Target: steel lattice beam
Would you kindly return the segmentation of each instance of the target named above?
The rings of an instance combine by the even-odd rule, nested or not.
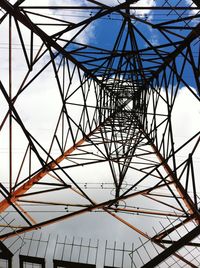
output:
[[[156,257],[143,266],[143,268],[149,268],[154,267],[162,262],[172,254],[181,248],[186,244],[192,240],[200,234],[200,226],[198,226],[195,228],[183,237],[179,239],[179,240],[175,242],[169,247],[164,251],[161,253]]]
[[[85,5],[72,5],[32,6],[26,5],[26,1],[18,1],[13,5],[6,0],[2,0],[0,4],[2,15],[0,19],[1,26],[7,25],[8,33],[8,48],[7,79],[3,75],[0,84],[3,113],[0,128],[0,135],[8,134],[8,148],[9,188],[2,182],[0,186],[1,199],[0,212],[8,211],[12,208],[14,213],[19,216],[19,224],[1,225],[6,231],[0,235],[0,239],[10,238],[48,225],[90,212],[103,212],[127,226],[146,241],[141,247],[151,260],[143,259],[142,253],[136,267],[154,267],[170,257],[170,261],[178,261],[191,267],[198,267],[200,261],[199,257],[189,252],[188,247],[198,248],[199,244],[194,238],[198,239],[200,218],[197,175],[198,167],[195,161],[200,142],[199,131],[188,137],[180,144],[176,136],[175,125],[176,107],[181,89],[185,87],[198,103],[200,90],[199,70],[200,60],[198,43],[200,32],[199,16],[198,12],[200,7],[198,1],[193,1],[196,6],[182,5],[178,2],[173,3],[163,0],[150,6],[140,6],[140,0],[127,1],[111,6],[95,0],[88,0]],[[55,100],[60,109],[51,138],[48,139],[49,145],[36,133],[29,131],[24,116],[19,107],[26,99],[26,92],[33,95],[35,89],[43,85],[42,79],[50,72],[48,87],[56,88],[60,103]],[[106,172],[110,174],[107,182],[112,183],[113,188],[106,198],[98,202],[88,194],[87,183],[83,186],[80,178],[94,175],[102,164],[107,168]],[[69,198],[68,206],[73,210],[56,215],[52,213],[51,218],[27,210],[26,205],[56,207],[63,207],[67,203],[51,199],[51,194],[61,192],[66,190]],[[94,45],[79,38],[94,26],[103,21],[109,26],[104,33],[112,26],[113,31],[108,43]],[[21,163],[14,156],[15,129],[21,130],[21,135],[27,144]],[[156,233],[152,234],[146,224],[139,226],[131,222],[135,214],[155,218]],[[13,54],[16,45],[13,41],[18,42],[22,57],[20,60],[24,69],[18,79]],[[73,196],[86,202],[73,204]],[[160,231],[157,225],[158,217],[162,218]],[[80,167],[85,167],[86,176],[80,172]],[[153,255],[151,244],[157,252],[158,256]],[[187,154],[183,160],[178,159],[182,153]],[[75,20],[76,12],[84,12]],[[159,36],[159,43],[154,42],[153,38]],[[139,207],[135,207],[137,203],[148,207]],[[74,14],[67,15],[72,9]],[[187,253],[180,250],[183,246]]]

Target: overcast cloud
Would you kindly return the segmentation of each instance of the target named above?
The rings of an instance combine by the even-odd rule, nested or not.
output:
[[[59,116],[61,109],[61,102],[55,78],[53,75],[52,66],[49,66],[33,84],[22,93],[17,100],[15,106],[28,131],[43,144],[45,148],[49,148],[50,142],[52,138],[56,122]],[[95,213],[89,213],[80,217],[69,219],[71,220],[50,226],[46,230],[46,232],[74,235],[78,237],[83,236],[89,238],[101,238],[110,240],[127,241],[131,242],[135,236],[135,232],[125,225],[103,212],[99,214]],[[178,94],[173,112],[174,126],[174,135],[177,148],[186,140],[199,130],[200,114],[199,102],[194,97],[186,88],[181,88]],[[12,38],[13,46],[17,47],[13,51],[13,96],[16,94],[26,73],[27,66],[19,44],[19,38],[14,30]],[[69,170],[69,174],[73,176],[77,181],[90,182],[96,182],[101,183],[106,182],[111,175],[108,166],[100,164],[98,168],[82,167],[77,169],[77,171]],[[8,126],[6,125],[1,132],[0,147],[1,151],[0,156],[1,165],[5,167],[1,169],[1,176],[4,182],[8,177],[8,170],[6,169],[8,161]],[[14,159],[22,159],[26,147],[27,141],[20,128],[16,125],[14,131],[14,140],[13,145]],[[0,50],[1,71],[1,78],[2,82],[7,89],[8,86],[8,54],[4,53],[5,49],[1,47]],[[87,43],[95,39],[95,32],[97,29],[93,26],[89,26],[77,40],[79,42]],[[112,190],[106,191],[101,190],[99,191],[88,190],[88,194],[98,200],[103,200],[109,196]],[[4,22],[1,26],[0,39],[2,43],[8,44],[8,29]],[[9,107],[0,93],[1,108],[0,113],[0,120],[2,121]],[[57,3],[52,0],[33,1],[26,0],[25,5],[45,5]],[[133,217],[127,216],[127,220],[129,220],[137,226],[141,226],[145,220],[142,216],[138,217],[136,215]],[[36,64],[30,77],[48,61],[48,56],[45,56]],[[29,42],[30,32],[23,28],[23,36],[25,43]],[[154,6],[156,1],[150,0],[146,1],[141,0],[140,4],[146,6]],[[199,169],[199,157],[196,153],[195,165],[197,173]],[[103,3],[113,5],[120,3],[120,1],[100,1]],[[70,0],[69,4],[76,5],[84,1]],[[58,198],[63,198],[63,202],[68,202],[68,197],[64,194]],[[70,32],[63,38],[69,39],[75,34]],[[187,152],[179,154],[180,160],[186,157]],[[40,40],[36,38],[35,43],[37,47],[42,44]],[[127,179],[127,181],[138,174],[133,172],[127,174],[132,177]],[[142,11],[137,11],[137,15],[144,16],[147,14]],[[78,81],[78,74],[76,74],[74,80],[74,88],[76,88],[76,78]],[[148,228],[152,233],[151,220],[150,219]],[[19,165],[14,166],[14,172],[17,172]],[[56,31],[54,28],[47,33],[52,34]],[[76,109],[70,110],[75,117]],[[74,23],[79,19],[73,16]],[[62,0],[59,4],[65,4],[66,1]],[[145,208],[146,204],[144,201],[143,205]],[[138,205],[143,201],[139,200]],[[51,9],[47,12],[51,14]],[[59,15],[62,19],[61,11]],[[43,22],[42,18],[39,22]],[[74,201],[78,200],[74,197]],[[114,227],[110,228],[111,224]]]

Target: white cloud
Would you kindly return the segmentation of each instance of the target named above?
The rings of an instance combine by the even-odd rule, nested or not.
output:
[[[156,5],[156,1],[154,0],[139,0],[138,2],[132,5],[133,6],[138,7],[136,6],[145,7],[152,7]],[[136,10],[135,15],[144,17],[150,13],[151,13],[151,10],[146,9],[144,10]]]
[[[18,98],[15,103],[15,106],[27,130],[42,144],[48,149],[50,144],[58,117],[61,110],[61,100],[60,95],[52,66],[50,65],[41,75],[32,82]],[[16,30],[14,21],[13,19],[12,42],[12,96],[14,97],[18,90],[28,70],[18,34]],[[1,41],[0,52],[0,59],[2,63],[0,67],[1,79],[2,83],[8,92],[9,77],[8,73],[9,69],[8,45],[9,43],[8,16],[2,23],[0,27],[0,37]],[[19,151],[23,154],[25,149],[27,140],[21,130],[13,124],[14,132],[17,138],[17,143],[15,137],[13,140],[13,149],[14,155],[12,159],[22,159],[21,155],[19,158],[15,152]],[[1,140],[0,147],[3,151],[1,158],[7,159],[8,153],[5,158],[5,150],[8,150],[8,123],[6,123],[0,134]],[[27,79],[26,84],[49,60],[48,51],[45,56],[34,66]],[[20,23],[19,23],[24,43],[26,46],[28,56],[29,56],[30,36],[30,31]],[[56,4],[56,1],[48,0],[38,1],[27,0],[23,4],[27,6],[35,6],[33,5],[46,6]],[[8,109],[8,105],[1,93],[0,97],[1,103],[0,120],[2,121]],[[87,42],[92,35],[92,27],[88,27],[89,29],[82,34],[79,40],[81,42]],[[38,36],[34,35],[34,54],[36,53],[42,43],[42,42]],[[72,88],[76,87],[79,80],[77,70],[74,76]],[[83,3],[83,1],[72,0],[67,2],[68,5],[75,5]],[[0,171],[4,173],[5,169],[8,169],[8,161],[4,161],[4,168]],[[69,40],[73,36],[74,32],[69,32],[68,36]],[[39,22],[46,22],[46,19],[40,17]],[[49,15],[53,15],[52,10],[47,10]],[[59,4],[61,5],[66,3],[66,1],[60,1]],[[6,176],[2,175],[3,178],[8,178],[7,173]],[[66,77],[66,85],[68,82],[68,77]],[[18,167],[13,168],[16,172]],[[20,164],[19,160],[14,162]],[[42,30],[46,30],[45,26]],[[72,64],[69,68],[73,68]],[[79,19],[74,18],[78,21]],[[59,13],[57,17],[59,18]]]
[[[179,90],[177,98],[174,106],[173,121],[175,122],[173,127],[175,134],[178,138],[186,138],[190,137],[199,131],[200,121],[200,109],[199,102],[191,93],[187,88],[184,87]]]
[[[193,0],[186,0],[186,2],[189,6],[194,7],[196,7],[196,5]],[[190,11],[191,15],[194,15],[198,13],[200,11],[196,10],[192,10]],[[198,1],[199,0],[197,0],[197,1]]]
[[[56,83],[52,69],[48,69],[44,74],[29,87],[19,98],[16,103],[16,107],[29,130],[40,139],[41,142],[48,143],[52,136],[52,132],[59,112],[60,101]],[[182,88],[179,93],[176,102],[173,115],[174,125],[174,133],[175,135],[178,144],[181,136],[184,140],[191,136],[199,127],[197,122],[200,122],[200,114],[199,103],[195,102],[194,98],[187,89]],[[110,228],[106,229],[101,229],[102,221],[98,221],[98,225],[96,231],[93,225],[97,221],[97,217],[92,214],[93,220],[88,224],[88,215],[85,216],[80,229],[80,218],[70,221],[65,226],[70,227],[68,231],[75,234],[82,235],[83,229],[85,234],[94,236],[98,233],[99,237],[105,235],[110,239],[116,235],[119,239],[132,239],[132,230],[127,233],[127,227],[123,225],[123,233],[120,227],[120,237],[119,234],[119,225],[115,224],[110,233]],[[100,165],[99,169],[89,168],[88,167],[84,168],[80,167],[78,170],[70,171],[73,176],[80,181],[84,179],[92,182],[94,179],[112,181],[112,178],[109,173],[107,168],[105,173],[104,165]],[[15,75],[16,81],[19,80],[14,86],[16,91],[22,78],[25,73],[26,67],[22,53],[16,50],[13,55]],[[89,28],[87,32],[86,30],[79,41],[86,42],[91,39],[88,36],[88,32],[95,32],[95,29]],[[7,57],[4,53],[4,50],[0,50],[1,54],[1,62],[5,63],[1,65],[2,70],[4,67],[8,68]],[[134,221],[138,226],[143,227],[141,218],[130,216],[130,222]],[[113,221],[104,216],[102,217],[98,215],[98,219],[102,219],[105,226],[113,224]],[[17,140],[16,142],[17,146],[22,147],[24,140],[20,138],[21,133],[19,130],[16,135]],[[155,2],[151,0],[145,1],[141,0],[139,4],[146,6],[146,5],[150,6],[155,5]],[[129,181],[132,183],[134,177],[135,181],[138,177],[131,170]],[[25,40],[29,40],[29,32],[25,29],[23,32],[23,36]],[[100,199],[105,198],[105,196],[100,194],[96,196],[96,192],[92,191],[91,195]],[[6,27],[1,33],[3,40],[7,41]],[[42,1],[38,0],[37,4],[47,5],[49,1]],[[18,36],[13,35],[13,41],[19,44]],[[73,4],[82,3],[80,0],[79,2],[75,1],[68,1],[67,3]],[[2,76],[7,77],[7,69],[1,72]],[[147,13],[137,11],[139,16],[143,16]],[[61,224],[59,229],[63,234],[64,225]],[[35,5],[36,2],[29,0],[28,4]],[[151,222],[149,219],[147,228],[151,229]],[[55,198],[63,197],[68,200],[69,197],[60,195]],[[65,36],[68,38],[72,37],[72,32]],[[149,205],[139,200],[140,205]],[[78,81],[78,75],[75,77],[77,81],[73,81],[74,85]],[[71,108],[70,112],[75,114],[75,109]],[[59,2],[59,4],[65,4],[65,0]],[[15,155],[15,159],[19,159],[19,155]],[[4,160],[5,167],[9,163]],[[112,1],[112,3],[118,4],[118,1]],[[58,228],[55,230],[53,226],[51,230],[55,232]],[[55,1],[50,0],[50,3],[55,3]],[[187,122],[187,127],[185,127],[184,122]],[[9,138],[4,134],[4,139]],[[41,66],[45,63],[41,60]],[[108,194],[110,198],[110,191]],[[182,143],[183,139],[179,142]]]

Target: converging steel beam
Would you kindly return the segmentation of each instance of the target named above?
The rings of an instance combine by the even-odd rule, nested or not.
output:
[[[153,150],[160,162],[160,165],[163,166],[163,167],[168,175],[170,180],[175,186],[181,198],[188,210],[190,215],[194,216],[194,217],[196,220],[197,224],[200,224],[200,213],[199,211],[183,186],[176,176],[175,175],[171,168],[168,164],[166,160],[160,152],[157,147],[152,141],[148,134],[145,130],[143,126],[137,116],[135,114],[135,119],[134,119],[137,123],[141,132],[142,132],[148,143],[152,148]],[[122,196],[126,194],[126,192],[122,194]]]
[[[10,205],[18,200],[18,198],[24,194],[30,189],[31,189],[34,184],[38,182],[52,170],[62,162],[67,157],[71,154],[81,145],[93,135],[101,126],[100,124],[99,126],[92,131],[87,135],[85,136],[76,143],[63,154],[61,155],[56,159],[52,161],[48,164],[38,173],[31,178],[16,190],[12,192],[12,194],[6,199],[0,202],[0,213],[6,210]]]
[[[173,254],[180,249],[185,245],[191,241],[199,235],[200,235],[200,225],[199,225],[187,234],[181,238],[177,241],[172,244],[174,245],[172,245],[166,249],[161,253],[159,254],[154,258],[150,261],[141,267],[144,268],[148,268],[157,267],[155,266],[161,263],[167,258],[171,255]]]
[[[0,240],[5,239],[90,212],[105,212],[127,226],[154,246],[161,246],[161,253],[155,257],[148,251],[149,259],[142,261],[143,268],[155,267],[171,256],[186,263],[190,267],[197,268],[196,256],[189,256],[180,250],[184,245],[186,251],[188,246],[199,246],[193,239],[200,235],[200,214],[195,180],[196,166],[193,167],[193,153],[183,161],[178,161],[179,153],[193,138],[189,139],[179,147],[174,140],[177,133],[172,130],[172,110],[182,84],[200,91],[199,73],[200,61],[199,52],[193,48],[193,44],[198,42],[200,34],[200,24],[192,24],[191,19],[196,15],[186,17],[185,27],[180,25],[184,24],[185,14],[191,14],[189,10],[200,10],[199,0],[193,0],[195,7],[187,5],[183,7],[166,2],[169,6],[142,7],[139,0],[124,0],[119,5],[107,6],[98,0],[87,0],[93,7],[85,6],[55,6],[19,6],[24,0],[19,0],[13,5],[7,0],[0,0],[0,8],[4,14],[0,20],[4,23],[8,14],[9,36],[9,60],[8,65],[10,87],[6,90],[0,81],[0,87],[10,109],[2,124],[2,129],[10,112],[10,163],[10,178],[17,173],[12,168],[14,162],[11,130],[15,127],[11,120],[15,120],[28,140],[28,145],[15,182],[10,179],[10,193],[1,183],[0,188],[4,199],[0,203],[0,213],[12,206],[16,213],[22,216],[28,225],[14,227],[14,230],[3,231],[0,235]],[[40,39],[50,56],[50,61],[61,97],[62,108],[49,148],[44,147],[27,130],[15,107],[15,99],[42,73],[43,68],[33,78],[25,79],[17,95],[13,98],[11,83],[15,82],[12,74],[14,67],[12,53],[12,35],[14,27],[11,23],[12,19],[16,22],[16,27],[29,72],[34,75],[33,65],[41,58],[40,51],[34,62],[35,37]],[[105,162],[109,165],[115,192],[111,191],[105,199],[97,202],[91,199],[78,179],[86,174],[81,174],[80,167],[86,165],[85,171],[89,173],[88,165]],[[65,209],[55,214],[36,220],[18,202],[41,205],[64,205],[52,196],[43,200],[22,200],[28,196],[41,194],[71,188],[74,193],[87,200],[86,204],[72,201],[67,201],[73,208],[69,210]],[[117,19],[108,47],[97,40],[98,45],[92,46],[86,43],[76,42],[76,38],[90,30],[89,26],[99,20],[109,23]],[[152,237],[147,224],[131,223],[136,213],[153,217],[152,222],[161,218],[161,231],[155,228],[156,235]],[[177,16],[166,20],[157,16],[155,21],[162,20],[160,24],[154,24],[150,17],[156,15],[147,13],[142,19],[136,12],[131,14],[131,10],[158,10],[174,12]],[[49,9],[66,11],[83,9],[84,15],[74,23],[72,19],[60,18],[60,13],[41,14]],[[199,225],[181,238],[170,240],[172,234],[176,232],[181,236],[181,226],[187,227],[187,223]],[[156,45],[145,35],[149,33],[146,26],[151,26],[152,36],[161,33],[160,44]],[[22,36],[21,28],[25,27],[30,33],[30,62],[29,59],[29,48]],[[53,35],[47,34],[42,25],[56,27]],[[34,22],[32,15],[47,18],[47,23]],[[44,176],[52,177],[61,183],[43,182]],[[40,161],[41,167],[34,171],[35,165],[35,154]],[[193,73],[194,79],[188,78],[186,73],[189,68]],[[74,173],[77,181],[73,180],[69,175],[75,166]],[[127,216],[121,218],[119,213],[129,214],[131,220],[126,220]],[[42,159],[43,153],[37,150],[36,143],[48,158]],[[123,206],[119,202],[131,199],[136,198]],[[46,189],[38,190],[36,185],[43,185]],[[143,209],[140,205],[143,199],[147,200]],[[59,152],[55,157],[51,154],[59,148]],[[42,10],[38,13],[30,11],[37,8]],[[157,192],[161,189],[168,190],[164,194]],[[65,183],[65,178],[71,181],[70,186]],[[77,115],[70,105],[77,107]],[[30,209],[30,213],[39,213],[39,211]],[[188,192],[193,185],[193,193]],[[164,87],[166,96],[161,92]],[[176,220],[175,224],[168,216]],[[180,26],[182,33],[177,33]],[[131,5],[138,2],[137,7]],[[128,178],[130,173],[134,178]],[[144,22],[145,28],[140,27]],[[59,65],[55,60],[59,58]],[[166,227],[167,219],[170,223]],[[165,212],[163,206],[167,207]],[[50,211],[49,206],[46,212]]]
[[[97,82],[99,83],[100,82],[96,77],[92,75],[92,73],[79,62],[68,52],[61,46],[48,35],[36,25],[26,16],[18,9],[20,8],[15,7],[12,5],[6,0],[2,0],[1,2],[0,0],[0,7],[4,9],[8,14],[12,15],[15,19],[19,21],[25,26],[38,36],[47,44],[55,49],[77,66],[83,70],[83,71]]]
[[[195,219],[196,219],[198,224],[200,224],[200,213],[199,211],[190,197],[187,192],[184,188],[181,183],[175,175],[171,168],[168,164],[166,160],[162,155],[155,144],[154,144],[149,136],[145,131],[142,125],[136,117],[136,121],[137,120],[141,130],[151,146],[158,158],[161,164],[167,173],[172,183],[174,183],[175,186],[181,198],[188,209],[190,214],[193,215]]]
[[[153,73],[153,74],[151,78],[152,79],[159,75],[177,56],[181,54],[183,50],[191,44],[196,38],[200,36],[200,22],[190,33],[181,43],[175,50],[168,55],[167,56],[164,61],[158,68],[158,69],[151,73]],[[199,95],[200,93],[200,87],[199,90]]]
[[[55,49],[77,66],[98,83],[100,83],[100,81],[96,76],[92,74],[92,72],[83,65],[61,46],[41,29],[31,21],[28,17],[23,14],[19,8],[12,5],[6,0],[1,0],[0,3],[0,7],[2,8],[29,29],[38,36],[47,44]],[[98,13],[94,16],[93,17],[86,20],[78,25],[79,26],[83,25],[92,21],[96,19],[98,19],[111,13],[117,11],[126,7],[133,3],[137,2],[139,0],[127,0],[127,2],[121,4],[113,7],[111,7],[104,11],[100,13]],[[72,29],[71,27],[70,30]]]
[[[127,105],[130,101],[131,100],[127,100],[123,103],[122,103],[120,107],[110,116],[101,123],[93,130],[88,134],[86,135],[76,143],[70,148],[57,158],[46,165],[35,175],[31,178],[27,180],[28,181],[22,184],[19,188],[11,193],[7,198],[0,202],[0,213],[6,210],[9,206],[15,202],[24,194],[35,184],[38,182],[51,171],[61,163],[65,158],[69,156],[80,146],[92,136],[97,131],[109,121],[111,117],[112,117],[121,109]],[[2,84],[1,85],[1,81],[0,84],[2,91],[6,94]],[[14,107],[10,104],[13,108],[14,112],[15,111]],[[9,99],[8,102],[9,104]]]

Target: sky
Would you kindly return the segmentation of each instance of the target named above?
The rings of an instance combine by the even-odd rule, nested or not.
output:
[[[61,112],[62,104],[54,71],[51,63],[29,86],[29,82],[34,76],[49,60],[49,54],[45,53],[35,65],[33,69],[28,75],[24,88],[24,92],[20,94],[16,101],[15,106],[27,130],[48,150],[53,137],[57,121]],[[103,238],[103,239],[132,242],[137,235],[133,230],[104,213],[89,213],[45,228],[46,233],[61,233],[66,232],[71,236],[91,238]],[[175,144],[175,148],[179,148],[186,140],[199,131],[200,108],[198,99],[182,84],[179,88],[172,115]],[[108,165],[104,163],[94,166],[67,168],[67,174],[81,184],[90,197],[100,202],[105,200],[113,195],[113,186],[106,190],[102,187],[102,183],[112,183],[112,176]],[[118,15],[114,14],[89,25],[76,40],[76,42],[101,47],[108,50],[113,48],[113,43],[119,31],[119,27],[122,22]],[[16,31],[16,27],[13,20],[13,26],[12,40],[13,44],[12,61],[12,97],[17,93],[27,72],[27,64],[21,48],[19,37]],[[9,62],[8,45],[9,40],[8,31],[8,18],[0,25],[0,60],[4,63],[0,65],[1,81],[7,90],[9,83],[8,77]],[[21,129],[13,119],[13,178],[17,175],[21,161],[27,148],[27,140]],[[0,144],[1,174],[2,182],[8,185],[9,171],[9,142],[8,128],[9,124],[8,119],[0,132]],[[69,96],[67,101],[81,104],[85,103],[79,91],[74,91],[79,85],[79,69],[74,69],[74,63],[67,62],[71,71],[75,72],[67,94],[67,88],[70,78],[66,74],[64,92]],[[137,21],[132,22],[141,30],[151,43],[158,45],[166,42],[166,37],[158,35],[158,31]],[[127,215],[123,218],[137,226],[145,226],[145,231],[153,232],[152,227],[154,223],[158,231],[161,227],[157,220],[148,218],[148,227],[144,222],[145,216]],[[70,194],[63,192],[55,197],[52,193],[46,199],[50,198],[65,202],[87,202],[82,198],[74,194]],[[80,13],[70,14],[60,10],[56,16],[61,19],[68,17],[68,21],[78,22],[85,18]],[[75,122],[79,122],[82,108],[67,103],[67,111]],[[160,15],[138,11],[134,15],[144,20],[148,15],[148,21],[154,23],[161,19]],[[195,93],[195,85],[194,78],[190,75],[191,69],[189,64],[185,67],[184,78],[189,83],[191,90]],[[127,174],[124,190],[127,184],[135,182],[141,175],[131,169]],[[95,95],[96,90],[95,84],[91,84],[87,105],[96,106]],[[0,94],[1,107],[0,112],[1,123],[6,113],[8,108],[4,97]],[[28,47],[30,43],[30,31],[20,25],[24,42]],[[178,164],[185,160],[190,149],[190,145],[184,150],[180,151],[177,157]],[[28,176],[30,167],[27,157],[21,172],[20,180]],[[44,25],[40,25],[41,29],[51,35],[58,31],[58,27],[52,26],[48,28]],[[148,207],[148,202],[143,198],[137,198],[133,206]],[[142,48],[148,48],[148,44],[140,35],[136,34],[138,45]],[[166,111],[166,105],[160,97],[157,109],[157,113]],[[51,153],[55,159],[60,153],[59,146],[55,141]],[[41,165],[33,154],[31,171],[37,170]],[[42,41],[34,35],[34,57]],[[199,148],[195,154],[195,173],[199,171]],[[69,40],[76,32],[70,31],[61,38]],[[152,6],[156,5],[155,1],[142,1],[141,4]],[[42,0],[42,5],[54,5],[55,1]],[[78,5],[84,1],[70,0],[67,4]],[[101,3],[112,5],[118,4],[118,1],[101,1]],[[57,72],[62,82],[63,64]],[[36,1],[26,0],[24,5],[35,5]],[[54,11],[45,9],[45,15],[54,15]],[[161,84],[161,95],[166,99],[166,92]],[[61,138],[61,120],[56,135]],[[66,165],[74,164],[78,160],[71,158]],[[137,186],[141,189],[146,184],[151,185],[151,180]],[[65,50],[70,51],[79,46],[74,44]],[[97,190],[90,189],[93,182],[97,183]],[[42,157],[46,157],[40,148],[36,145],[37,150],[41,153]],[[102,155],[95,150],[95,160]],[[61,59],[57,56],[56,67],[58,68]],[[16,214],[12,212],[8,217],[10,221]],[[30,16],[33,21],[38,21],[38,16]],[[47,19],[39,18],[39,23],[45,23]],[[77,53],[74,57],[79,61],[82,57]],[[199,44],[193,44],[194,50],[198,50]],[[161,126],[158,130],[161,138],[163,129]],[[49,175],[44,181],[54,181]],[[94,109],[90,107],[90,117],[94,113]],[[73,140],[69,140],[66,147],[70,147]],[[187,35],[188,31],[181,31],[182,36]],[[66,42],[59,39],[58,44],[62,45]],[[39,216],[33,213],[34,217],[39,218],[45,215]],[[78,127],[72,124],[74,132]],[[149,113],[154,111],[149,105]],[[171,47],[166,49],[166,51],[175,49]],[[60,6],[66,1],[59,1]],[[179,41],[181,37],[174,37]],[[180,67],[183,62],[180,58]],[[86,132],[90,131],[88,125]],[[36,3],[41,5],[41,0]],[[60,26],[61,31],[65,26]],[[69,178],[64,179],[69,183]],[[150,64],[146,59],[146,65]],[[149,122],[153,118],[149,116]],[[62,207],[62,214],[65,207]],[[93,12],[89,16],[94,16]],[[90,145],[88,150],[92,150]]]

